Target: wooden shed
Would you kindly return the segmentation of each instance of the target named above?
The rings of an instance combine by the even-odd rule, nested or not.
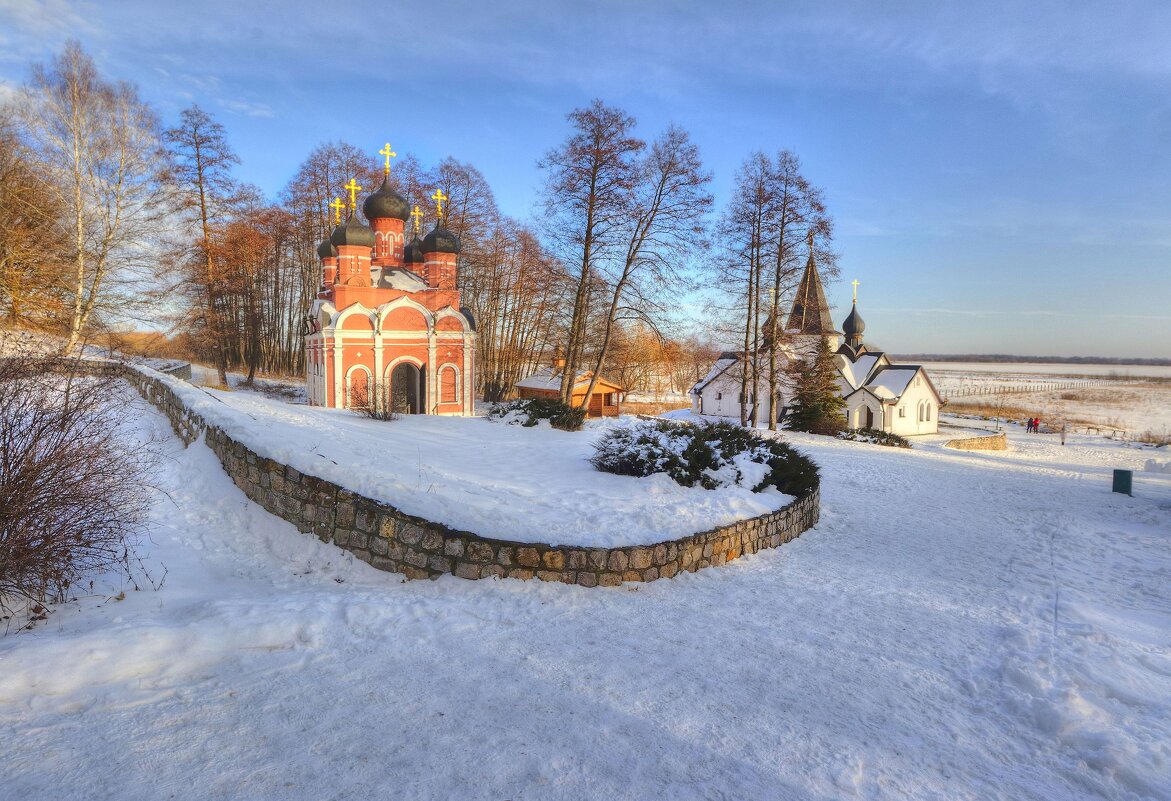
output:
[[[515,384],[520,398],[559,398],[562,376],[561,370],[554,367],[546,367]],[[620,397],[624,390],[618,385],[599,376],[587,410],[587,417],[615,417],[620,415]],[[592,371],[581,371],[576,376],[573,388],[572,405],[580,406],[584,399],[592,377]]]

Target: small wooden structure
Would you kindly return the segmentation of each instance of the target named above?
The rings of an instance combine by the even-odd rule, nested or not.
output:
[[[551,366],[542,369],[515,384],[520,398],[540,398],[559,399],[563,367]],[[587,410],[587,416],[591,418],[604,417],[616,417],[620,415],[620,396],[625,391],[622,387],[599,376]],[[592,371],[581,371],[576,375],[573,387],[572,406],[581,406],[593,375]]]

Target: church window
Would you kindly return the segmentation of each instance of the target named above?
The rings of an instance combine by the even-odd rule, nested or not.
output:
[[[906,416],[905,411],[905,407],[901,405],[899,407],[899,417],[901,418],[905,418]]]
[[[926,421],[931,421],[932,407],[930,403],[928,403],[925,408],[926,417]]]
[[[924,406],[921,402],[918,407],[918,418],[919,422],[925,421],[925,413]]]
[[[454,403],[458,401],[458,375],[455,368],[451,366],[446,366],[440,370],[440,402],[445,403]]]
[[[716,396],[716,400],[722,400],[722,392],[718,392]]]

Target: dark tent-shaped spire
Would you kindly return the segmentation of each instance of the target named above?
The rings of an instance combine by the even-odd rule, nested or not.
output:
[[[824,290],[815,262],[813,250],[813,232],[809,231],[808,239],[809,255],[793,304],[786,329],[799,334],[828,335],[838,334],[833,324]]]

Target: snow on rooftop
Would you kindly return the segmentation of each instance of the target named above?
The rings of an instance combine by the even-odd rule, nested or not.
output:
[[[918,371],[919,367],[900,367],[896,365],[884,367],[867,383],[866,388],[882,399],[892,399],[901,397],[907,387]]]
[[[715,378],[738,361],[738,357],[729,357],[721,356],[713,365],[706,376],[693,387],[692,392],[701,392],[703,388]]]
[[[870,353],[864,353],[855,361],[851,361],[848,356],[844,356],[845,366],[841,372],[851,387],[856,389],[862,386],[882,354]]]
[[[534,389],[559,391],[561,387],[562,372],[551,367],[546,367],[517,382],[514,386]],[[590,374],[588,371],[578,371],[574,380],[575,385],[589,378]]]

